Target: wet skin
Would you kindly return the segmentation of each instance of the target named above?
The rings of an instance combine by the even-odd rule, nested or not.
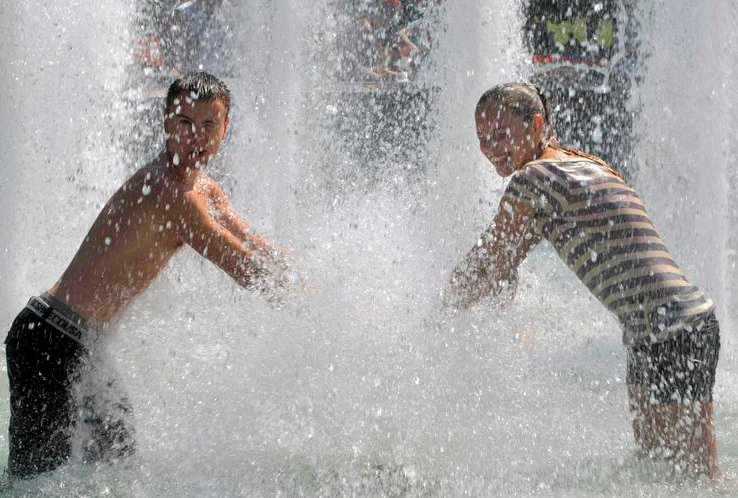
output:
[[[541,239],[531,228],[532,213],[529,207],[504,197],[493,221],[474,246],[452,272],[444,297],[445,304],[450,307],[466,309],[476,305],[487,296],[494,296],[500,304],[512,298],[516,289],[517,269],[529,252]],[[657,404],[651,403],[649,391],[641,386],[629,386],[629,393],[636,445],[646,454],[671,454],[667,459],[672,461],[687,475],[705,475],[712,479],[719,477],[714,421],[714,404],[701,402]],[[527,122],[512,112],[498,109],[491,105],[475,116],[480,151],[492,164],[500,176],[507,177],[524,168],[528,162],[538,159],[563,159],[580,157],[564,150],[543,144],[544,119],[539,113]]]
[[[517,278],[517,268],[530,251],[542,238],[533,232],[529,222],[532,212],[528,206],[505,199],[491,224],[480,237],[480,243],[476,244],[453,271],[444,296],[447,304],[453,307],[468,308],[477,304],[489,294],[498,297],[501,302],[514,296]],[[500,176],[506,177],[538,157],[544,158],[555,157],[558,152],[546,149],[542,154],[540,136],[544,128],[543,118],[538,114],[528,124],[511,112],[504,112],[491,105],[475,115],[477,131],[481,152],[490,162]]]
[[[242,286],[249,286],[262,277],[268,266],[285,267],[276,248],[265,239],[249,233],[249,224],[234,212],[227,197],[217,183],[200,169],[217,153],[228,128],[226,108],[221,100],[198,101],[182,95],[172,108],[166,110],[165,127],[167,136],[166,151],[153,163],[142,168],[123,184],[107,203],[92,226],[69,266],[49,293],[98,326],[103,327],[112,320],[137,296],[146,289],[181,247],[188,245],[221,268]]]

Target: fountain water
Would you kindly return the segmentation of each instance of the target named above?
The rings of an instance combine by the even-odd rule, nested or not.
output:
[[[335,139],[327,126],[340,95],[326,80],[317,45],[330,36],[323,13],[337,6],[328,1],[305,10],[293,2],[260,0],[247,8],[225,3],[236,34],[233,131],[214,169],[230,190],[235,206],[259,228],[294,250],[317,292],[277,311],[235,286],[219,271],[186,249],[128,312],[107,342],[107,359],[120,371],[134,404],[140,453],[129,461],[113,466],[86,467],[75,461],[55,472],[15,487],[16,495],[227,496],[459,496],[463,495],[620,496],[624,495],[683,496],[709,493],[693,484],[680,487],[661,483],[659,469],[635,461],[625,401],[624,358],[617,325],[570,275],[550,251],[540,248],[523,267],[519,299],[507,310],[482,309],[445,321],[433,312],[447,272],[489,220],[503,186],[477,152],[471,115],[477,96],[491,84],[525,76],[517,10],[513,2],[462,0],[445,4],[430,81],[439,91],[434,110],[438,123],[427,145],[434,159],[418,186],[395,182],[368,190],[334,189],[332,166],[346,159],[340,149],[320,146]],[[0,6],[3,85],[12,97],[0,110],[7,127],[0,140],[11,161],[0,174],[4,236],[0,264],[4,282],[0,318],[8,324],[27,297],[56,279],[111,190],[129,173],[130,159],[113,140],[128,113],[113,97],[122,91],[131,11],[113,2],[58,7],[33,1]],[[736,10],[725,4],[717,15],[681,0],[656,4],[652,18],[644,19],[651,53],[642,89],[641,170],[636,182],[675,253],[692,277],[718,300],[726,323],[733,298],[728,216],[708,224],[696,213],[729,212],[730,136],[737,128],[730,111],[735,99],[736,38],[727,36]],[[718,423],[724,469],[735,473],[738,448],[730,444],[732,415],[738,408],[728,353],[720,366]],[[710,164],[714,176],[688,174],[688,165]],[[701,135],[717,115],[727,123],[718,132]],[[692,136],[700,145],[686,152],[680,144]],[[684,76],[691,78],[694,94],[682,94]],[[7,421],[7,405],[0,402],[0,420]],[[697,60],[710,71],[690,70]]]

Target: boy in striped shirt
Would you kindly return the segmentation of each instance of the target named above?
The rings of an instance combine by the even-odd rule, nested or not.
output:
[[[518,266],[539,241],[547,238],[561,258],[600,302],[620,320],[627,353],[627,384],[636,442],[646,455],[672,460],[676,469],[690,475],[705,474],[714,479],[718,469],[714,431],[712,393],[720,345],[719,330],[712,302],[696,287],[690,284],[672,257],[647,214],[643,202],[617,171],[595,156],[561,146],[554,137],[543,95],[533,85],[509,84],[493,87],[480,98],[475,115],[480,148],[502,177],[511,177],[494,221],[454,271],[445,296],[447,305],[467,309],[491,294],[499,299],[514,295]]]

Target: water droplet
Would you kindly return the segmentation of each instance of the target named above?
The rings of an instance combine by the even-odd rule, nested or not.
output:
[[[106,237],[104,240],[104,242],[106,246],[110,246],[112,242],[112,239],[110,237]]]
[[[151,188],[149,185],[145,184],[144,184],[142,188],[142,194],[145,196],[149,195],[151,192]]]
[[[602,143],[603,135],[602,129],[599,124],[598,124],[591,133],[591,138],[593,142],[598,144]]]

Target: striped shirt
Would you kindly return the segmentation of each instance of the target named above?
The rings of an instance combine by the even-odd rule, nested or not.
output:
[[[566,264],[606,308],[617,316],[623,327],[623,342],[628,345],[668,340],[684,330],[688,331],[713,310],[714,305],[698,288],[690,284],[675,262],[647,214],[644,204],[632,188],[621,179],[593,161],[578,158],[562,160],[540,160],[531,162],[512,176],[504,196],[522,203],[533,210],[532,225],[533,232],[549,241]]]

